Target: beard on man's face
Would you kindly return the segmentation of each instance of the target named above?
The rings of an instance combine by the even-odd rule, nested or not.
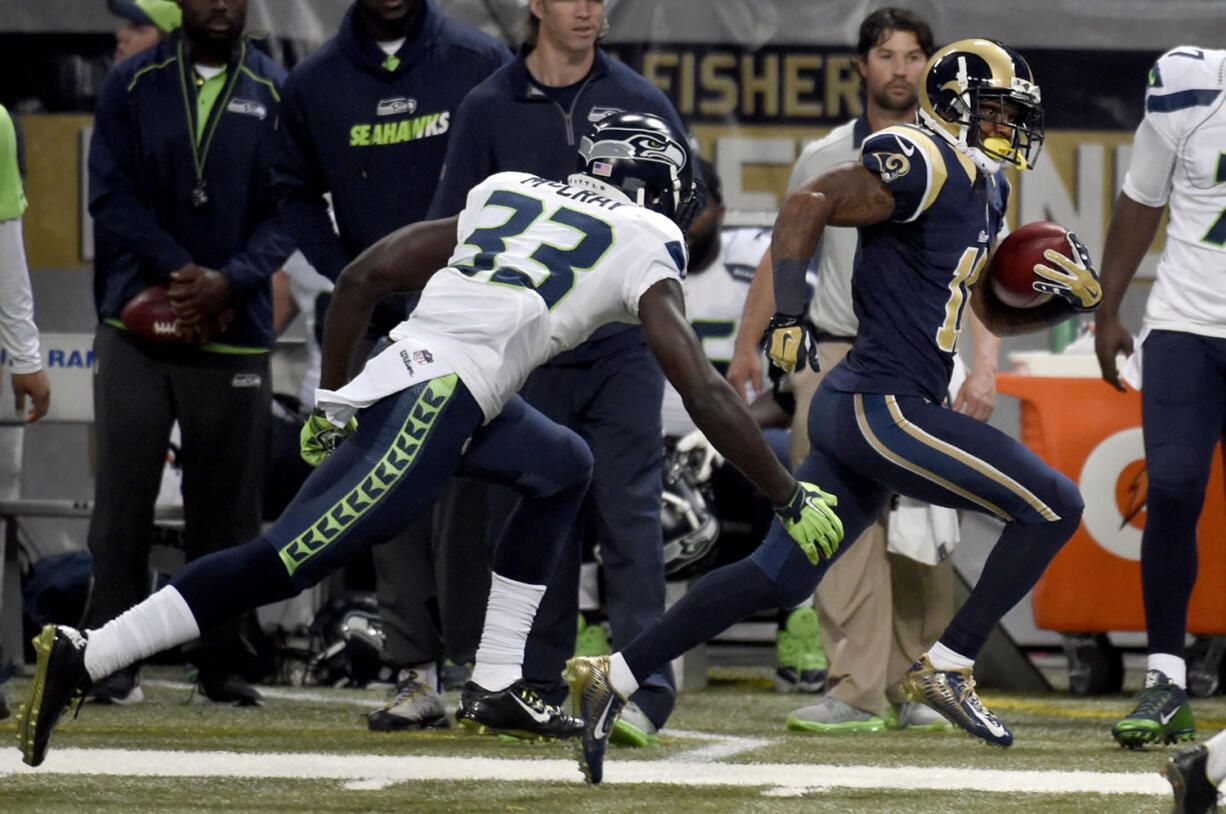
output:
[[[718,220],[713,219],[707,227],[700,226],[697,232],[693,226],[687,236],[689,252],[689,262],[687,266],[687,271],[694,273],[702,271],[711,265],[717,258],[720,246],[720,228]]]

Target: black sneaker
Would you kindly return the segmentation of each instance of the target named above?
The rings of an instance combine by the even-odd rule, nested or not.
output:
[[[579,746],[580,768],[589,784],[597,784],[602,781],[604,760],[611,732],[626,701],[613,687],[610,677],[610,656],[574,657],[567,662],[563,675],[570,687],[572,702],[582,721],[582,736]]]
[[[1195,732],[1194,716],[1185,690],[1173,684],[1165,674],[1157,670],[1149,670],[1146,676],[1145,687],[1133,697],[1137,704],[1132,712],[1113,726],[1112,735],[1121,746],[1136,750],[1148,743],[1162,742],[1169,744],[1193,739]]]
[[[1218,790],[1209,779],[1206,773],[1207,749],[1203,744],[1180,752],[1170,758],[1160,772],[1171,783],[1174,800],[1174,807],[1171,814],[1201,814],[1218,811]]]
[[[18,743],[25,763],[31,766],[38,766],[44,761],[52,732],[70,703],[90,688],[91,683],[84,664],[86,636],[72,627],[48,625],[32,640],[38,657],[29,700],[20,708],[17,718]]]
[[[94,683],[88,694],[88,700],[98,704],[134,705],[144,701],[144,695],[141,687],[137,668],[133,666],[116,672]]]
[[[254,707],[263,706],[263,697],[252,685],[238,675],[201,672],[197,676],[197,689],[201,696],[214,703],[243,707]]]
[[[503,734],[535,741],[574,738],[582,734],[583,724],[581,719],[567,714],[558,706],[548,704],[521,679],[503,690],[489,691],[470,681],[464,683],[456,716],[462,727],[483,733]]]
[[[372,731],[406,731],[433,728],[446,729],[450,726],[441,695],[434,690],[423,685],[419,680],[416,672],[410,671],[389,691],[386,703],[380,708],[367,715],[368,728]]]

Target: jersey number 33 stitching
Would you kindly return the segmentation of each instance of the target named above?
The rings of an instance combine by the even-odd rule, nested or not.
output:
[[[571,248],[563,248],[542,240],[527,257],[546,271],[545,277],[538,282],[523,270],[501,265],[497,257],[507,251],[507,240],[523,234],[542,218],[545,204],[539,199],[506,190],[495,190],[483,206],[511,210],[507,220],[499,225],[474,229],[460,244],[481,249],[466,264],[453,266],[470,277],[484,271],[493,271],[488,282],[532,288],[544,301],[551,310],[573,289],[576,271],[590,270],[601,260],[613,243],[613,230],[609,223],[567,207],[559,207],[544,220],[566,227],[582,236]]]

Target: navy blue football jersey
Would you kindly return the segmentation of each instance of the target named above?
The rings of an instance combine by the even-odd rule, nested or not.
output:
[[[1002,171],[989,175],[978,169],[968,156],[917,125],[894,125],[869,136],[862,144],[860,161],[892,191],[896,208],[888,221],[860,229],[860,242],[852,282],[854,311],[860,326],[851,352],[827,375],[832,386],[841,391],[924,396],[938,403],[944,400],[959,338],[969,304],[970,290],[983,268],[1002,224],[1011,186]]]

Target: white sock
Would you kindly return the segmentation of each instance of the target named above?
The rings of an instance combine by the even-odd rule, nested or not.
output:
[[[506,688],[522,677],[522,666],[526,641],[546,586],[517,582],[493,572],[482,635],[476,655],[471,681],[488,691],[498,691]]]
[[[622,655],[619,651],[610,657],[610,680],[614,689],[624,697],[629,698],[640,686]]]
[[[1220,787],[1226,779],[1226,730],[1223,730],[1206,742],[1208,752],[1206,764],[1206,774],[1209,780],[1216,786]]]
[[[939,670],[948,670],[972,668],[975,661],[948,648],[938,641],[931,646],[927,652],[929,660],[933,667]]]
[[[1147,655],[1147,670],[1157,670],[1165,674],[1172,684],[1181,688],[1186,688],[1186,663],[1183,658],[1169,653],[1152,653]]]
[[[92,681],[97,681],[127,666],[162,651],[198,638],[200,631],[194,616],[182,595],[172,586],[167,586],[96,630],[88,631],[88,640],[84,656],[85,667]]]

